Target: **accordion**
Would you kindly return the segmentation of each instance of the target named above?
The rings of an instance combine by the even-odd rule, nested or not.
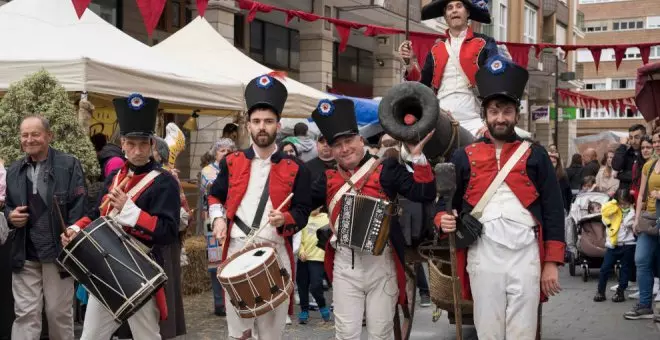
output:
[[[348,193],[343,196],[343,204],[340,210],[337,231],[337,239],[338,245],[374,255],[381,255],[389,238],[390,220],[392,213],[393,205],[389,202],[385,200],[352,193]]]

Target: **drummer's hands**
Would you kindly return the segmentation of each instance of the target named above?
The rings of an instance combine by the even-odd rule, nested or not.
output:
[[[435,131],[435,129],[434,129],[426,135],[419,143],[415,144],[406,143],[407,147],[410,152],[410,155],[414,157],[422,155],[422,151],[427,142],[430,140],[433,135]]]
[[[74,238],[75,238],[78,233],[78,232],[70,228],[67,228],[61,235],[61,242],[63,247],[66,247],[70,241]]]
[[[541,288],[543,293],[548,297],[556,295],[561,291],[558,274],[558,265],[554,262],[546,262],[543,267],[541,281]]]
[[[216,218],[213,222],[213,234],[214,238],[216,238],[220,244],[224,244],[225,238],[226,240],[227,230],[227,221],[223,218]]]
[[[399,55],[403,60],[412,60],[414,56],[412,49],[412,42],[407,40],[403,42],[402,42],[398,49]]]
[[[275,227],[279,227],[283,225],[284,225],[285,221],[284,214],[281,212],[277,210],[273,210],[268,214],[269,224]]]
[[[108,195],[108,199],[109,199],[111,204],[117,211],[121,211],[128,198],[127,194],[118,188],[114,188]]]
[[[449,233],[457,231],[456,230],[456,222],[457,214],[456,210],[453,210],[453,214],[445,213],[441,215],[439,223],[440,224],[436,226],[439,228],[445,233]],[[437,225],[437,221],[436,219],[436,223]]]

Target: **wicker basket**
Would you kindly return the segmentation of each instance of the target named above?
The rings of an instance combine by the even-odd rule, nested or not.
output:
[[[454,312],[453,295],[453,282],[451,274],[451,269],[450,262],[440,257],[430,257],[428,262],[429,266],[429,287],[430,297],[433,303],[439,308],[450,312]],[[473,314],[473,305],[471,301],[466,301],[461,298],[461,306],[463,314]],[[459,299],[462,295],[461,289],[459,286]]]

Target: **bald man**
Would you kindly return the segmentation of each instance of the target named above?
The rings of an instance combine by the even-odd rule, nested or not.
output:
[[[582,172],[582,178],[589,176],[596,176],[599,170],[600,166],[598,160],[598,156],[596,150],[592,148],[589,148],[584,151],[582,156],[584,165]]]

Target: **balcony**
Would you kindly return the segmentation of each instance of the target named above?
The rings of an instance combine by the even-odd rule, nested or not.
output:
[[[376,6],[381,7],[385,10],[405,18],[406,16],[406,5],[408,0],[370,0],[370,6]],[[422,0],[409,0],[410,7],[410,18],[412,21],[419,22],[421,19],[421,14]]]
[[[566,25],[570,24],[569,23],[569,10],[567,4],[562,0],[543,0],[543,16],[548,17],[556,14],[556,20]]]

